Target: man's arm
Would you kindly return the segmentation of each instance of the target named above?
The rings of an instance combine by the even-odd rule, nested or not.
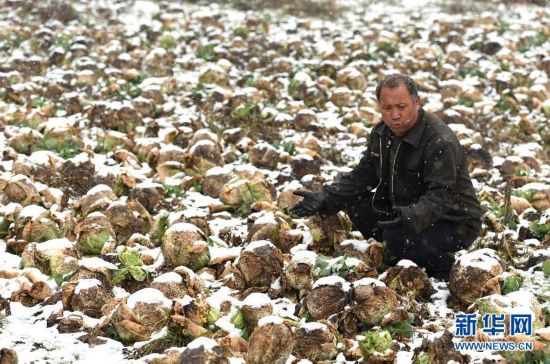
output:
[[[419,233],[442,217],[451,207],[454,200],[454,193],[456,185],[458,160],[459,152],[451,141],[447,142],[440,137],[438,139],[428,142],[425,149],[423,173],[424,176],[425,194],[419,198],[416,204],[397,207],[402,217],[404,233],[408,235]]]
[[[346,203],[353,200],[357,197],[375,188],[378,182],[375,171],[375,157],[372,152],[373,137],[371,133],[367,149],[363,153],[358,165],[351,171],[342,176],[340,180],[324,187],[323,190],[327,195],[319,211],[320,215],[324,218],[332,215],[343,209]]]

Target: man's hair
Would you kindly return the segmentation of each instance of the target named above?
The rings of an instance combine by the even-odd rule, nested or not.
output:
[[[411,97],[414,100],[418,98],[418,89],[416,84],[413,79],[409,76],[401,74],[392,74],[383,78],[378,84],[376,88],[376,96],[378,101],[380,101],[381,88],[385,87],[392,88],[392,89],[397,87],[402,84],[406,86]]]

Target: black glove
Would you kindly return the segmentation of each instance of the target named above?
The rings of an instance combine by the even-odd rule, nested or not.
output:
[[[327,192],[318,192],[298,191],[294,191],[293,194],[299,196],[304,197],[304,199],[290,208],[290,212],[299,217],[308,217],[318,212],[322,205],[324,200],[327,196]]]
[[[386,221],[378,221],[376,224],[379,228],[384,229],[392,230],[401,228],[403,226],[403,222],[402,217],[399,210],[398,209],[394,207],[393,210],[395,214],[396,217],[392,220]]]

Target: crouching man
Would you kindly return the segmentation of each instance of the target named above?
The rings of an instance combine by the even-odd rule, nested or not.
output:
[[[481,209],[468,173],[465,152],[451,129],[434,115],[424,110],[421,106],[416,85],[410,77],[405,75],[389,75],[378,83],[376,94],[382,119],[372,130],[367,148],[357,166],[338,181],[323,188],[321,192],[296,191],[295,194],[305,198],[290,210],[299,217],[308,217],[318,212],[323,219],[342,210],[348,214],[355,227],[367,239],[372,237],[379,241],[384,241],[391,253],[398,259],[408,259],[425,268],[428,274],[436,278],[447,279],[454,260],[454,252],[467,247],[479,236],[481,221]]]

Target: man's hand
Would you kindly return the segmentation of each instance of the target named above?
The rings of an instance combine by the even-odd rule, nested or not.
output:
[[[393,220],[385,221],[380,221],[375,224],[380,228],[386,230],[384,229],[392,230],[401,228],[403,226],[403,222],[402,217],[398,209],[394,207],[393,210],[396,214],[396,216]]]
[[[308,217],[317,213],[322,205],[324,200],[327,196],[327,193],[323,192],[294,191],[293,194],[299,196],[304,197],[304,199],[292,207],[289,211],[299,217]]]

